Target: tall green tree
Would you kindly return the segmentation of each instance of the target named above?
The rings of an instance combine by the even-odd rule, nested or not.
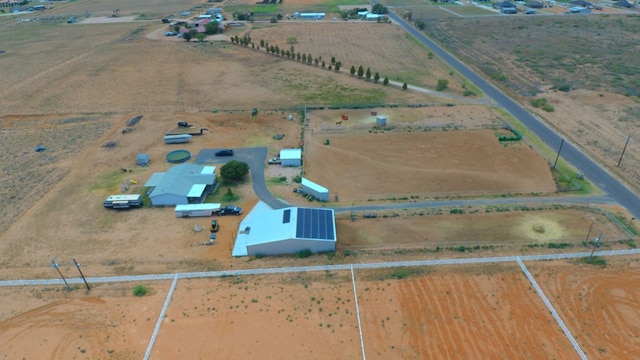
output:
[[[385,77],[383,81],[383,85],[386,85],[384,86],[388,85],[389,81],[388,77]]]
[[[183,38],[188,42],[194,38],[198,33],[197,30],[193,29],[192,29],[187,32],[183,34]]]
[[[378,72],[376,72],[373,79],[374,79],[375,82],[378,82],[380,78],[380,76]]]
[[[378,3],[372,7],[372,13],[375,14],[386,14],[388,13],[388,9],[384,6]]]
[[[249,167],[247,163],[235,160],[233,160],[223,165],[220,169],[220,175],[223,180],[234,181],[240,181],[244,179],[249,172]]]
[[[354,66],[352,65],[351,69],[350,70],[350,74],[353,75],[356,73],[356,70]]]
[[[358,69],[357,75],[358,77],[362,77],[364,74],[364,70],[361,64]]]
[[[365,76],[368,80],[371,79],[372,74],[371,73],[370,68],[367,68],[365,75]]]
[[[342,65],[340,61],[337,61],[334,66],[335,66],[335,71],[340,71],[341,65]]]
[[[219,27],[220,24],[216,21],[211,21],[213,22],[210,22],[205,25],[205,33],[208,35],[213,35],[219,33],[223,32],[222,31]]]
[[[404,82],[402,87],[404,91],[405,90],[409,87],[408,86],[406,82]]]

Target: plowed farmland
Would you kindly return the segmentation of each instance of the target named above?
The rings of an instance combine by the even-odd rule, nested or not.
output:
[[[638,304],[640,297],[640,276],[638,272],[640,268],[637,259],[604,259],[613,265],[605,267],[583,264],[573,264],[562,262],[526,264],[539,284],[590,359],[622,359],[633,358],[640,350],[640,308]]]
[[[358,273],[358,290],[367,357],[371,359],[430,359],[453,358],[476,359],[499,358],[543,358],[574,359],[578,356],[526,278],[515,265],[438,269],[428,269],[429,274],[400,280],[372,280],[408,272],[407,269],[385,270]]]

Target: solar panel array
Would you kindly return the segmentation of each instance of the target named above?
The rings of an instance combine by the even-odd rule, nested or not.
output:
[[[283,219],[282,223],[289,223],[290,221],[290,219],[291,209],[285,209],[283,213]]]
[[[297,220],[296,237],[299,238],[315,239],[330,240],[335,240],[333,214],[331,210],[325,209],[320,209],[298,208]]]

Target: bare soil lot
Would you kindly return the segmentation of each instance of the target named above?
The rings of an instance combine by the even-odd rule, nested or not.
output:
[[[274,276],[233,277],[222,279],[180,281],[172,300],[152,354],[153,358],[172,359],[177,357],[204,358],[212,354],[227,359],[243,359],[259,357],[276,358],[356,358],[361,354],[353,292],[349,273],[335,273],[331,272]]]
[[[355,280],[358,302],[356,306],[350,272],[327,272],[182,280],[178,281],[151,353],[152,358],[169,359],[178,357],[199,358],[214,353],[228,359],[243,359],[256,356],[310,358],[357,358],[362,356],[357,317],[359,312],[362,329],[362,343],[368,359],[392,359],[445,357],[454,352],[466,358],[489,358],[505,356],[512,358],[579,358],[536,292],[516,264],[490,264],[481,266],[377,269],[355,271]],[[141,358],[146,349],[170,286],[170,281],[146,282],[150,294],[143,297],[132,296],[133,285],[102,284],[92,289],[89,295],[82,289],[66,292],[57,287],[38,287],[0,290],[3,307],[0,316],[0,354],[10,358],[51,356],[56,359],[80,357],[107,359]],[[527,263],[528,267],[589,358],[599,359],[622,358],[637,352],[640,346],[636,335],[640,308],[637,303],[638,261],[632,258],[609,259],[605,268],[568,261],[559,262]]]
[[[33,287],[0,289],[0,298],[3,304],[0,316],[0,354],[4,358],[40,358],[63,359],[85,358],[100,359],[125,359],[142,358],[161,310],[171,283],[153,282],[152,290],[143,299],[132,295],[133,284],[116,285],[112,284],[94,286],[89,295],[84,289],[68,292],[59,287]]]
[[[456,194],[546,193],[555,191],[555,184],[548,164],[524,142],[500,143],[497,134],[498,130],[457,130],[458,124],[472,125],[475,116],[475,126],[482,127],[482,120],[489,118],[497,128],[501,123],[486,109],[471,106],[453,110],[438,108],[428,108],[416,113],[416,118],[403,122],[395,117],[393,110],[383,110],[380,114],[388,113],[388,127],[374,128],[377,118],[367,111],[325,111],[320,114],[310,113],[312,136],[305,136],[305,177],[330,189],[332,195],[339,195],[340,201],[350,202],[375,200],[396,197],[450,196]],[[449,117],[454,116],[460,120],[451,124],[443,123]],[[350,120],[341,122],[341,114],[347,114]],[[492,122],[488,121],[485,125],[490,126]]]

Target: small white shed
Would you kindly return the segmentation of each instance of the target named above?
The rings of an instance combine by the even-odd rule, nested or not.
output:
[[[329,201],[329,190],[322,186],[303,177],[301,181],[302,191],[308,194],[312,195],[317,199],[321,201]]]
[[[281,149],[280,154],[281,166],[295,166],[293,167],[301,166],[302,158],[302,149]]]

